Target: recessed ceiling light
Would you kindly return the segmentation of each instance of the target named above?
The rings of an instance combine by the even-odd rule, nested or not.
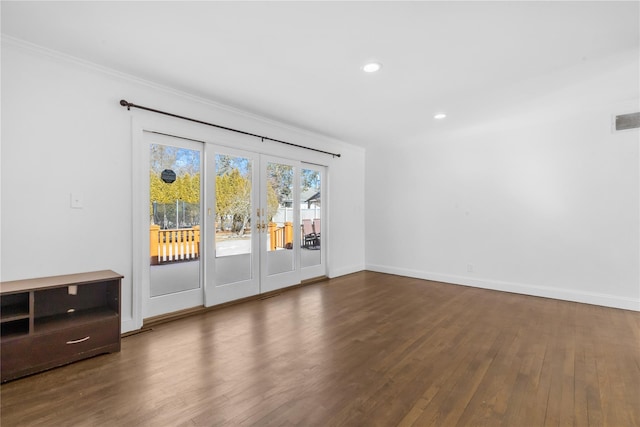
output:
[[[371,73],[377,72],[383,66],[379,63],[375,62],[371,62],[366,64],[362,67],[362,68],[364,72]]]
[[[447,117],[448,116],[444,113],[438,113],[434,115],[434,119],[441,120]]]

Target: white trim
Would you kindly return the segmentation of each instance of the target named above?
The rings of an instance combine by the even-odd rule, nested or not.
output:
[[[365,270],[365,265],[351,265],[353,266],[348,266],[337,269],[328,268],[328,272],[327,274],[329,278],[334,278],[358,272]]]
[[[132,314],[134,329],[140,329],[143,324],[143,306],[145,299],[144,290],[148,289],[149,285],[149,269],[142,267],[146,258],[146,250],[145,241],[140,238],[144,229],[142,211],[140,205],[140,197],[143,193],[143,184],[145,181],[143,174],[145,173],[142,163],[144,144],[144,128],[142,122],[131,117],[132,170],[132,264]],[[148,238],[146,243],[148,246]]]
[[[122,319],[121,324],[121,333],[125,333],[140,329],[143,326],[141,325],[138,326],[136,321],[131,318],[127,318],[129,319]]]
[[[400,268],[382,265],[367,264],[366,269],[372,271],[441,282],[450,284],[467,286],[548,298],[629,310],[640,311],[640,299],[621,297],[613,295],[573,290],[569,289],[534,285],[492,280],[477,279],[465,276],[459,276],[436,273],[418,270]]]
[[[365,147],[354,145],[326,135],[284,123],[252,113],[191,93],[180,90],[107,67],[58,51],[19,39],[5,34],[0,34],[0,40],[7,45],[64,62],[71,63],[77,66],[141,85],[176,96],[237,115],[241,117],[260,122],[288,131],[326,142],[336,145],[347,150],[355,150],[365,152]],[[322,147],[311,146],[308,148],[327,149]],[[136,99],[127,99],[127,101],[135,103]],[[120,96],[126,98],[126,93]]]

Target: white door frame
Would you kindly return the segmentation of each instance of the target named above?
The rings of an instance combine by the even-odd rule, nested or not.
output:
[[[131,118],[132,130],[132,169],[133,173],[132,186],[132,267],[131,321],[123,321],[123,330],[131,330],[140,329],[143,324],[143,308],[144,300],[143,289],[149,289],[149,278],[148,259],[149,253],[148,236],[146,242],[142,237],[148,234],[148,219],[145,214],[147,207],[138,202],[144,189],[145,176],[149,169],[144,167],[143,157],[145,146],[144,131],[163,133],[216,145],[265,155],[265,150],[273,151],[279,158],[297,158],[304,162],[307,158],[297,155],[295,150],[285,147],[259,149],[245,136],[190,123],[175,119],[136,112]],[[324,197],[323,231],[324,236],[322,244],[326,249],[330,228],[330,219],[327,214],[329,199]],[[208,218],[206,210],[211,204],[205,191],[203,195],[204,210],[203,217]],[[201,241],[208,241],[212,238],[207,233],[206,225],[201,231]],[[325,275],[328,269],[327,257],[323,251],[323,265],[324,271],[316,276]],[[205,261],[204,265],[205,291],[205,305],[206,301],[208,269]],[[329,171],[327,167],[322,185],[326,195]],[[207,163],[207,148],[205,147],[205,163]],[[307,159],[317,159],[313,155]],[[129,296],[123,295],[125,301]]]

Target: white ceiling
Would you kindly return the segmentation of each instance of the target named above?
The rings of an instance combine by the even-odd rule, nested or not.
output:
[[[470,113],[469,105],[491,108],[501,105],[494,94],[509,88],[527,93],[526,85],[542,76],[562,75],[557,70],[578,69],[582,64],[618,53],[639,49],[639,2],[628,2],[417,2],[337,2],[172,2],[168,1],[118,2],[22,2],[2,1],[2,33],[180,90],[362,146],[400,141],[438,126],[454,126],[457,118]],[[382,71],[371,75],[363,73],[359,67],[372,58],[383,63]],[[449,113],[444,125],[431,119],[438,110]]]

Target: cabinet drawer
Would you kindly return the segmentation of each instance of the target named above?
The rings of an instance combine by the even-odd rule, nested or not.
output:
[[[44,334],[35,334],[26,338],[4,342],[2,348],[2,381],[61,365],[99,354],[120,350],[120,320],[118,315],[113,317]]]
[[[119,317],[115,316],[111,318],[102,320],[70,328],[63,329],[58,331],[34,337],[34,343],[38,344],[32,349],[34,360],[37,363],[60,359],[68,359],[74,356],[93,351],[114,344],[119,344],[120,333],[119,322]]]
[[[7,340],[3,340],[0,353],[1,363],[0,367],[2,371],[2,382],[6,379],[7,375],[22,370],[27,362],[33,346],[31,336],[26,336],[15,339]],[[10,375],[9,378],[15,378],[17,375]]]

